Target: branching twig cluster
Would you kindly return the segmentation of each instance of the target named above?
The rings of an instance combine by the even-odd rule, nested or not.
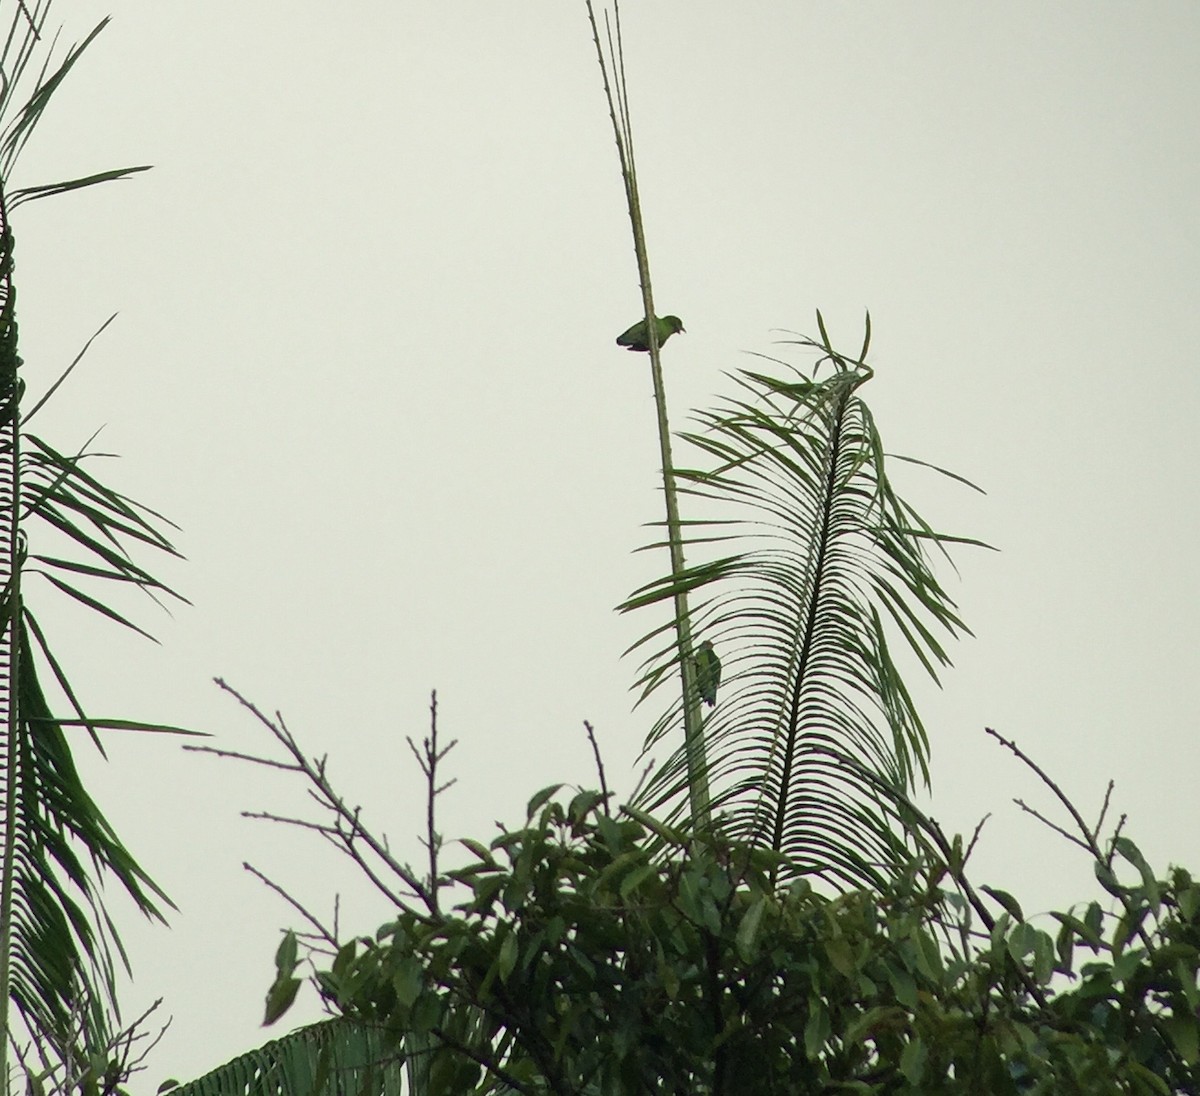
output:
[[[124,1091],[124,1087],[133,1075],[146,1069],[144,1062],[161,1040],[170,1026],[169,1018],[155,1033],[147,1025],[147,1021],[162,1004],[162,998],[158,999],[129,1025],[112,1035],[99,1048],[91,1048],[88,1060],[81,1059],[77,1049],[87,1045],[88,1024],[86,996],[80,992],[69,1029],[56,1038],[47,1036],[23,1046],[10,1035],[10,1045],[19,1070],[24,1076],[27,1090],[50,1096],[73,1096],[78,1093],[91,1092],[101,1096],[113,1096]],[[106,1062],[103,1075],[93,1075],[98,1060]]]
[[[1049,788],[1071,816],[1079,833],[1079,837],[1053,822],[1019,798],[1014,800],[1015,804],[1048,827],[1087,852],[1097,864],[1102,864],[1107,871],[1112,871],[1119,838],[1128,817],[1122,813],[1116,824],[1112,835],[1107,841],[1107,850],[1101,844],[1101,832],[1110,804],[1115,782],[1109,781],[1097,822],[1094,827],[1089,827],[1079,811],[1055,781],[1013,741],[991,728],[985,728],[986,732],[1035,773],[1045,786]],[[1148,950],[1153,947],[1149,934],[1139,921],[1136,931],[1139,938]],[[1117,888],[1115,892],[1128,914],[1133,912],[1130,900]]]
[[[438,912],[438,897],[443,881],[439,871],[438,859],[443,840],[435,825],[435,806],[437,797],[450,788],[456,781],[452,779],[439,784],[437,772],[439,764],[457,744],[457,740],[453,740],[443,748],[438,745],[437,695],[435,690],[431,695],[430,710],[430,735],[423,739],[420,751],[410,736],[405,739],[427,781],[426,835],[422,842],[427,850],[429,861],[428,889],[432,899],[434,913]]]
[[[319,822],[262,811],[243,811],[245,817],[272,821],[317,832],[351,860],[383,895],[396,906],[408,908],[414,899],[427,911],[423,919],[431,922],[438,914],[437,880],[424,880],[409,866],[396,859],[387,846],[386,838],[378,838],[361,824],[361,808],[349,806],[333,787],[327,775],[327,757],[310,760],[298,744],[278,710],[273,719],[221,679],[217,679],[218,686],[231,695],[259,721],[285,750],[290,760],[280,761],[256,755],[205,746],[184,746],[190,750],[244,761],[302,775],[309,786],[309,795],[329,817],[328,821]],[[247,865],[248,869],[282,895],[315,927],[322,938],[331,943],[336,939],[315,916],[260,872]],[[401,890],[385,877],[389,874],[401,883]],[[429,742],[436,742],[436,722]],[[434,744],[435,759],[443,757],[446,751],[437,754]],[[430,773],[436,770],[436,760],[430,766]],[[432,834],[432,805],[430,811],[430,830]],[[437,870],[435,853],[431,862]],[[444,788],[434,788],[434,795]]]

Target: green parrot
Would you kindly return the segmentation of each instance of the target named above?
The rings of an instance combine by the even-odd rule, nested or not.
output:
[[[695,665],[698,690],[703,701],[711,706],[715,705],[717,691],[721,675],[721,664],[711,641],[706,640],[700,644],[695,657]]]
[[[645,319],[639,321],[617,337],[616,343],[630,351],[649,352],[648,330]],[[682,321],[677,316],[668,315],[656,319],[656,327],[659,347],[661,348],[665,342],[672,334],[685,331]]]

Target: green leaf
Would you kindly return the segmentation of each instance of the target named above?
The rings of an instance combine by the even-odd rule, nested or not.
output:
[[[979,889],[997,901],[1011,916],[1014,920],[1020,922],[1024,921],[1024,916],[1020,905],[1012,895],[1005,891],[982,884]]]
[[[1161,1021],[1179,1055],[1188,1066],[1195,1066],[1200,1058],[1200,1026],[1195,1015],[1177,1014],[1163,1016]]]
[[[49,573],[44,573],[44,577],[52,584],[71,597],[102,615],[140,634],[153,642],[158,642],[151,634],[97,599],[66,583]]]
[[[296,934],[289,930],[284,935],[277,949],[275,957],[275,963],[277,970],[280,974],[289,975],[293,972],[298,964],[298,948]]]
[[[806,1054],[811,1061],[817,1059],[833,1031],[831,1019],[820,997],[810,997],[808,1004],[808,1017],[804,1030],[804,1043]]]
[[[472,839],[462,837],[459,841],[481,861],[490,867],[497,867],[499,866],[490,849],[481,843]]]
[[[1119,882],[1110,868],[1101,861],[1095,861],[1094,866],[1094,872],[1098,881],[1107,892],[1118,898],[1123,898],[1128,891]]]
[[[111,169],[75,179],[29,187],[15,190],[9,206],[11,210],[26,202],[73,191],[106,182],[121,180],[151,169],[150,164],[116,169]]]
[[[501,982],[507,982],[515,967],[518,957],[519,941],[515,932],[511,931],[506,934],[501,942],[497,960],[497,969]]]
[[[900,1070],[911,1085],[919,1086],[924,1079],[928,1057],[928,1052],[925,1044],[918,1036],[914,1036],[907,1041],[901,1054],[900,1063]]]
[[[179,727],[133,720],[93,717],[83,719],[40,719],[36,722],[52,723],[60,727],[79,726],[94,730],[98,729],[167,734],[191,737],[211,737],[210,733]]]
[[[643,864],[624,875],[618,888],[619,893],[623,899],[628,899],[631,894],[637,891],[646,880],[657,875],[658,870],[654,865]]]
[[[887,976],[899,1003],[909,1010],[916,1010],[918,1003],[917,987],[914,980],[908,971],[891,966],[887,971]]]
[[[290,1008],[302,983],[300,979],[292,977],[280,977],[272,986],[267,994],[263,1026],[269,1026],[282,1017]]]
[[[865,1012],[846,1029],[844,1041],[849,1047],[864,1042],[882,1032],[893,1032],[905,1030],[908,1023],[908,1015],[904,1010],[894,1006],[874,1006]]]
[[[1200,988],[1197,984],[1197,973],[1194,969],[1189,970],[1182,959],[1177,959],[1174,968],[1175,977],[1185,997],[1188,1007],[1195,1014],[1200,1017]]]
[[[1160,888],[1155,875],[1135,844],[1128,837],[1120,836],[1113,841],[1114,851],[1136,867],[1142,878],[1143,891],[1152,913],[1157,916],[1161,903]]]
[[[1033,971],[1038,983],[1044,986],[1048,985],[1055,971],[1055,964],[1056,954],[1054,940],[1045,931],[1037,930],[1034,938],[1033,957]]]
[[[529,801],[527,805],[527,817],[532,819],[540,809],[544,805],[561,789],[562,784],[555,784],[544,788],[533,796]]]
[[[406,956],[398,965],[392,980],[398,1003],[404,1009],[410,1008],[419,997],[425,985],[425,972],[419,960],[413,956]]]
[[[1039,931],[1027,923],[1023,922],[1014,926],[1008,937],[1007,950],[1014,960],[1021,962],[1036,949]]]
[[[226,1062],[199,1079],[184,1083],[172,1091],[172,1096],[251,1096],[277,1096],[281,1093],[333,1096],[335,1092],[356,1096],[369,1092],[379,1096],[399,1096],[408,1089],[404,1087],[405,1055],[387,1042],[382,1028],[338,1018],[309,1025]],[[337,1077],[337,1085],[331,1089],[322,1078]],[[267,1085],[274,1078],[278,1087],[268,1089]]]
[[[763,916],[767,903],[767,896],[763,893],[758,893],[753,898],[739,923],[735,939],[736,950],[744,962],[752,962],[758,953],[757,940]]]

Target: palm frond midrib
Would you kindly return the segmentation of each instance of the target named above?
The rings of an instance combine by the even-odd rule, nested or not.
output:
[[[784,734],[781,766],[785,772],[790,771],[794,760],[799,732],[802,695],[816,633],[815,623],[821,608],[835,502],[835,486],[842,444],[841,427],[845,419],[847,394],[835,403],[829,435],[830,445],[826,455],[820,517],[815,538],[807,605],[800,626],[800,647],[792,680],[791,695]],[[760,799],[770,812],[770,848],[779,852],[783,844],[785,823],[788,814],[789,787],[785,785],[779,789],[780,795],[773,804]]]

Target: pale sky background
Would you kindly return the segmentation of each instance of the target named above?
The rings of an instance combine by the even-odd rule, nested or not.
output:
[[[288,723],[373,824],[415,859],[424,788],[403,739],[423,735],[434,687],[458,782],[440,804],[446,834],[491,838],[494,820],[519,824],[528,796],[551,782],[595,783],[582,720],[597,726],[613,784],[628,793],[651,709],[631,713],[633,664],[619,653],[653,621],[617,617],[611,607],[665,564],[634,553],[661,515],[648,367],[612,344],[642,308],[614,148],[582,3],[282,3],[58,0],[69,43],[111,10],[115,17],[59,95],[18,169],[18,186],[142,162],[156,169],[127,182],[24,207],[15,218],[22,351],[31,392],[40,393],[113,310],[121,315],[44,414],[38,432],[68,450],[102,425],[101,446],[122,454],[107,480],[176,520],[186,564],[148,562],[195,603],[166,616],[147,603],[139,616],[163,646],[122,634],[42,587],[28,591],[93,712],[196,726],[232,750],[265,747],[260,729],[210,682],[219,674]],[[946,579],[976,637],[958,645],[942,690],[916,682],[934,747],[933,813],[953,832],[993,812],[974,861],[974,878],[1015,892],[1030,912],[1064,907],[1096,893],[1086,858],[1018,812],[1013,796],[1054,806],[982,727],[1017,738],[1093,818],[1110,776],[1130,834],[1161,872],[1173,861],[1200,870],[1196,747],[1198,379],[1193,307],[1200,278],[1200,9],[1194,3],[658,3],[625,11],[630,91],[657,303],[688,325],[665,355],[676,429],[785,329],[811,332],[819,306],[848,350],[871,308],[877,376],[864,391],[890,449],[949,467],[987,489],[986,498],[907,471],[900,482],[935,527],[986,539],[1002,552],[964,551]],[[124,1005],[131,1016],[161,994],[175,1024],[134,1087],[149,1093],[166,1076],[190,1079],[288,1028],[258,1028],[279,930],[297,918],[240,866],[248,858],[326,915],[339,888],[348,931],[373,932],[388,910],[312,839],[240,818],[243,808],[301,809],[304,790],[281,777],[183,753],[175,741],[126,736],[103,764],[81,745],[89,785],[128,846],[181,907],[171,929],[144,927],[116,895],[137,975]],[[307,990],[294,1021],[319,1014]]]

